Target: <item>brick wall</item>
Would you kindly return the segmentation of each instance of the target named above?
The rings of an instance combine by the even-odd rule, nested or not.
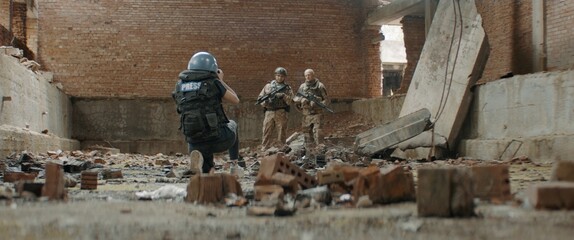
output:
[[[564,0],[550,0],[545,1],[546,15],[546,32],[547,36],[546,40],[547,46],[547,66],[548,70],[572,69],[574,66],[574,31],[572,31],[574,20],[574,1]]]
[[[425,36],[425,21],[424,17],[410,16],[405,16],[401,21],[403,28],[405,46],[406,50],[407,62],[407,66],[405,69],[403,79],[401,83],[401,87],[398,89],[397,93],[406,93],[408,89],[421,53],[423,48],[426,37]]]
[[[0,1],[0,25],[4,26],[7,30],[9,28],[10,8],[10,1],[5,0],[1,0],[3,1]]]
[[[496,80],[505,75],[511,72],[515,74],[523,74],[531,72],[532,66],[532,50],[531,46],[532,42],[531,31],[531,1],[527,0],[507,1],[486,0],[482,1],[477,1],[477,9],[483,20],[483,24],[490,46],[490,54],[482,77],[478,82],[486,82]]]
[[[24,3],[13,2],[13,7],[12,5],[13,10],[12,15],[13,13],[12,20],[12,31],[13,35],[25,43],[26,41],[26,21],[27,5],[28,4]]]
[[[91,97],[105,96],[136,97],[169,97],[178,73],[185,68],[190,57],[195,51],[206,50],[214,54],[226,75],[226,80],[242,98],[254,99],[265,83],[273,78],[273,70],[278,66],[286,67],[289,73],[287,81],[296,87],[304,81],[303,71],[307,68],[313,68],[318,78],[325,83],[331,96],[335,98],[368,97],[367,87],[356,87],[369,80],[372,70],[365,69],[365,54],[378,56],[377,46],[370,45],[365,51],[365,43],[374,32],[370,30],[363,30],[364,18],[361,1],[349,0],[284,1],[278,0],[223,1],[203,0],[190,2],[186,0],[166,1],[124,1],[106,0],[74,1],[70,0],[56,1],[39,2],[39,43],[40,61],[43,66],[54,73],[55,80],[63,83],[65,92],[74,96]]]

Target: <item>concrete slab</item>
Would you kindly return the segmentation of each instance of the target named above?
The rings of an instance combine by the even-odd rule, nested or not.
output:
[[[427,108],[432,114],[433,122],[435,121],[435,133],[445,137],[448,141],[448,146],[453,146],[467,112],[471,100],[470,88],[480,76],[486,60],[488,46],[482,24],[482,18],[477,12],[474,0],[461,0],[459,6],[450,1],[440,1],[433,21],[401,111],[400,116],[405,116],[422,108]],[[460,6],[461,12],[454,13],[453,8],[459,9]],[[458,17],[462,16],[462,24]],[[445,109],[440,115],[440,109]],[[430,138],[426,141],[431,142]],[[441,107],[441,98],[443,102]]]
[[[358,134],[355,141],[356,150],[359,154],[370,155],[384,150],[392,146],[415,136],[421,133],[429,126],[430,112],[426,109],[420,109],[420,110],[399,118],[396,120],[371,129],[365,132]]]

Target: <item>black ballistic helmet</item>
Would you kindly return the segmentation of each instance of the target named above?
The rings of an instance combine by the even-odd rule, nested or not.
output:
[[[207,71],[215,73],[217,72],[218,67],[216,59],[210,53],[206,52],[198,52],[192,56],[188,64],[188,70],[198,70]]]
[[[284,76],[287,76],[287,72],[286,69],[282,67],[279,67],[275,69],[275,74],[280,74]]]

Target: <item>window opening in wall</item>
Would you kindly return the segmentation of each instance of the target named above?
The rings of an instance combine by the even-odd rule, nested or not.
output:
[[[402,30],[402,26],[399,24],[397,25],[385,25],[381,26],[381,32],[384,33],[385,39],[380,42],[380,53],[382,73],[381,74],[381,95],[386,96],[391,96],[400,87],[403,76],[404,70],[407,64],[406,55],[406,51],[404,43],[404,35]]]

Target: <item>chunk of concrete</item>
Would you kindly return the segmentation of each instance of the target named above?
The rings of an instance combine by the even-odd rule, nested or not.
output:
[[[355,141],[356,152],[363,155],[371,155],[384,150],[404,141],[414,137],[423,132],[430,124],[430,119],[431,115],[428,109],[423,108],[399,118],[396,120],[371,129],[365,132],[358,134]]]

